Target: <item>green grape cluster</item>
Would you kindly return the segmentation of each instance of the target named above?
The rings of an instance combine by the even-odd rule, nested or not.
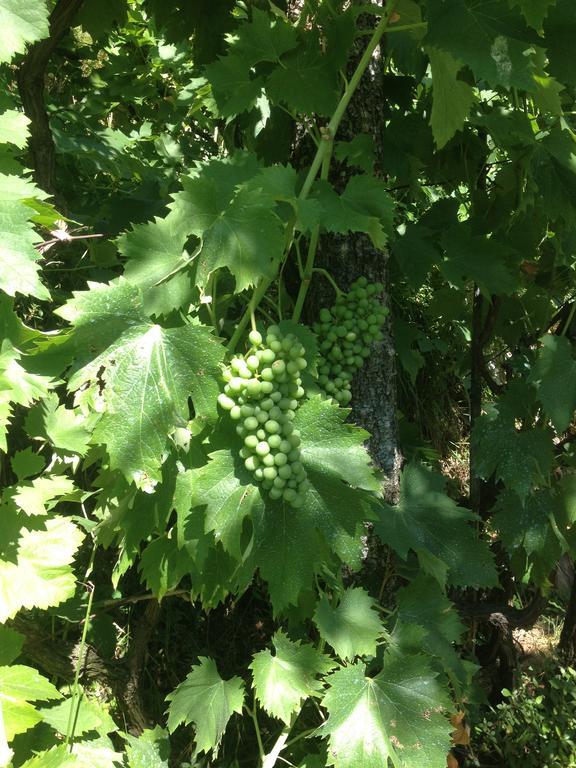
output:
[[[304,348],[293,334],[284,334],[278,326],[269,326],[265,342],[259,331],[253,329],[248,336],[252,348],[243,356],[235,356],[224,372],[225,388],[218,398],[219,405],[237,422],[236,430],[244,443],[240,453],[246,467],[262,487],[267,490],[271,499],[283,499],[293,507],[301,507],[307,486],[306,472],[300,460],[301,436],[293,424],[296,409],[305,394],[300,375],[307,365]]]
[[[365,277],[360,277],[352,285],[348,293],[339,295],[334,306],[330,309],[325,308],[320,311],[319,322],[314,324],[313,329],[317,335],[319,348],[318,375],[318,384],[328,394],[341,405],[347,405],[352,398],[351,383],[353,378],[370,354],[370,346],[372,342],[383,338],[381,327],[387,312],[378,298],[384,288],[381,283],[369,284]]]

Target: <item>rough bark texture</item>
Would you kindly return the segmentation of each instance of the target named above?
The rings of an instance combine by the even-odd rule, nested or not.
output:
[[[40,187],[50,194],[55,194],[55,149],[44,99],[45,74],[49,59],[64,36],[69,30],[73,20],[85,0],[59,0],[51,12],[49,22],[49,37],[36,43],[30,47],[20,66],[17,77],[19,91],[26,116],[30,119],[29,160],[36,181]]]

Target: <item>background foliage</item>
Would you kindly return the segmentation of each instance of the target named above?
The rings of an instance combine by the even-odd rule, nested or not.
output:
[[[312,0],[294,8],[265,3],[93,0],[0,0],[0,766],[263,766],[432,768],[445,766],[456,712],[475,719],[484,700],[514,682],[513,628],[532,624],[555,589],[556,563],[574,558],[576,363],[573,356],[576,175],[573,41],[576,19],[571,0],[398,0],[383,6]],[[367,433],[351,423],[348,411],[322,392],[317,336],[300,319],[319,315],[307,287],[327,277],[315,264],[315,246],[336,236],[365,237],[388,266],[387,307],[392,319],[398,366],[398,444],[404,459],[398,495],[384,493],[383,476],[365,448]],[[240,438],[218,403],[225,368],[235,350],[244,355],[249,322],[262,330],[277,323],[306,349],[305,397],[293,414],[309,484],[301,507],[271,499],[239,460]],[[382,85],[385,120],[344,141],[337,130],[363,75]],[[569,657],[574,652],[575,593],[568,602],[561,644]],[[333,250],[327,278],[333,284],[339,253]],[[540,723],[538,703],[524,719]]]

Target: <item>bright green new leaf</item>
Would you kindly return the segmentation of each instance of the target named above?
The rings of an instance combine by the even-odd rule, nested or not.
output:
[[[552,422],[557,432],[563,432],[572,421],[576,404],[576,362],[572,355],[571,345],[566,337],[548,334],[540,339],[542,346],[537,360],[531,372],[531,381],[535,383],[538,389],[538,396],[543,405],[546,415]]]
[[[17,292],[23,295],[32,295],[39,299],[50,299],[49,292],[39,279],[40,266],[36,263],[41,255],[36,247],[43,239],[34,231],[31,220],[34,215],[33,209],[22,201],[23,198],[32,197],[40,192],[29,180],[10,175],[0,174],[0,289],[13,297]],[[0,0],[0,31],[2,13]]]
[[[75,489],[74,483],[67,475],[49,475],[45,474],[27,483],[23,483],[17,486],[10,492],[10,496],[19,509],[31,516],[44,515],[65,497],[71,494]]]
[[[93,417],[88,418],[77,409],[70,409],[61,404],[58,397],[55,393],[51,393],[28,412],[25,424],[26,430],[30,436],[36,439],[45,440],[61,451],[86,455],[91,434],[90,427],[94,421]]]
[[[17,561],[0,559],[0,624],[13,616],[22,608],[46,608],[57,605],[66,600],[74,594],[76,582],[71,564],[83,538],[81,531],[67,518],[57,517],[45,521],[45,530],[32,530],[22,529],[17,544]]]
[[[21,768],[79,768],[76,756],[70,753],[68,745],[63,744],[39,753],[22,764]]]
[[[462,128],[474,101],[474,94],[471,86],[457,77],[463,65],[448,53],[431,47],[427,51],[430,61],[432,76],[433,104],[431,113],[430,122],[437,148],[440,149]]]
[[[512,9],[505,0],[428,0],[428,32],[425,41],[427,45],[443,50],[470,67],[477,79],[485,80],[492,86],[514,87],[529,91],[533,90],[533,66],[529,53],[530,46],[542,44],[536,32],[528,27],[517,9]]]
[[[126,734],[126,755],[128,762],[128,768],[168,768],[169,764],[170,750],[170,745],[167,731],[157,725],[154,729],[146,729],[137,737]]]
[[[0,667],[0,700],[7,740],[11,741],[16,734],[24,732],[33,726],[42,719],[40,714],[30,702],[43,701],[62,698],[60,692],[45,678],[32,668],[21,665],[14,665]]]
[[[208,327],[192,324],[166,329],[149,321],[142,312],[142,303],[140,291],[124,281],[108,285],[92,285],[90,291],[78,293],[58,313],[75,324],[76,331],[74,339],[81,350],[94,350],[93,358],[70,378],[69,388],[75,390],[90,381],[96,387],[100,376],[105,383],[102,401],[102,415],[95,427],[92,441],[106,445],[112,467],[120,469],[127,479],[147,487],[150,482],[158,481],[169,434],[177,427],[187,423],[189,416],[188,398],[192,398],[196,419],[210,422],[215,416],[220,374],[219,365],[225,352]]]
[[[15,452],[10,461],[12,469],[19,481],[21,481],[39,473],[44,467],[46,463],[44,458],[40,455],[34,452],[33,448],[29,447],[23,450]]]
[[[383,627],[375,608],[375,602],[363,588],[349,588],[344,591],[337,606],[333,608],[327,597],[323,596],[319,602],[314,615],[314,621],[323,639],[327,641],[341,659],[346,660],[353,660],[356,656],[375,655],[376,651],[378,638],[382,635]]]
[[[256,654],[250,668],[253,674],[253,682],[256,695],[263,708],[271,715],[289,723],[292,715],[299,711],[305,699],[318,693],[323,688],[318,676],[328,673],[335,664],[314,647],[297,641],[291,641],[280,629],[272,639],[275,651],[274,655],[267,649]]]
[[[322,702],[329,716],[320,732],[329,736],[329,764],[339,768],[382,768],[390,758],[398,768],[439,768],[444,765],[450,745],[450,732],[452,728],[444,713],[449,704],[448,697],[423,657],[387,653],[381,672],[374,678],[365,677],[365,664],[358,663],[336,671],[327,680],[330,687]]]
[[[75,735],[80,736],[90,731],[94,731],[102,735],[118,730],[110,715],[96,699],[87,698],[85,694],[81,692],[81,697],[79,701],[70,697],[51,707],[44,707],[39,710],[43,720],[62,735],[66,734],[69,727],[71,708],[73,713],[74,731]]]
[[[6,110],[0,114],[0,143],[4,142],[12,144],[22,150],[26,145],[29,133],[28,128],[30,121],[23,113],[16,110]]]
[[[546,478],[552,467],[553,459],[551,434],[549,430],[535,427],[519,431],[515,425],[515,412],[508,402],[501,400],[486,408],[486,412],[477,420],[472,433],[472,442],[476,458],[475,472],[481,477],[487,479],[494,474],[496,480],[501,480],[509,490],[515,491],[521,499],[525,499],[533,486]]]
[[[26,44],[32,43],[48,36],[49,31],[48,24],[48,8],[45,0],[28,0],[24,3],[14,0],[0,0],[0,63],[9,62],[16,53],[24,53]]]
[[[392,547],[405,560],[410,550],[418,553],[425,549],[447,565],[447,582],[456,585],[494,586],[498,581],[492,556],[485,542],[480,539],[472,523],[478,518],[470,512],[458,506],[444,491],[445,479],[416,463],[410,463],[402,471],[399,503],[395,506],[383,505],[379,520],[373,527],[383,542]]]
[[[244,697],[244,684],[238,676],[224,681],[220,676],[213,660],[205,657],[199,657],[199,665],[194,666],[184,681],[172,692],[166,698],[170,703],[168,711],[168,731],[173,732],[179,725],[193,723],[195,727],[196,754],[209,751],[217,748],[231,716],[235,713],[241,714]]]

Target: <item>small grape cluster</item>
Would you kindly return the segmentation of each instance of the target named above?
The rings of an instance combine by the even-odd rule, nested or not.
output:
[[[319,344],[318,383],[322,389],[341,405],[347,405],[352,398],[351,383],[354,376],[370,355],[370,346],[372,342],[383,338],[381,327],[387,312],[378,298],[384,288],[381,283],[368,284],[366,277],[360,277],[352,285],[348,293],[339,295],[334,306],[330,309],[325,308],[320,311],[319,322],[314,324],[313,329],[317,335]]]
[[[219,405],[238,423],[235,429],[244,442],[240,453],[246,467],[273,499],[283,499],[294,507],[301,507],[308,484],[300,453],[301,436],[293,424],[296,409],[305,394],[300,375],[307,365],[304,348],[293,334],[284,334],[278,326],[269,326],[265,341],[258,330],[252,330],[249,335],[251,348],[246,355],[234,357],[224,372],[225,388],[218,398]]]

